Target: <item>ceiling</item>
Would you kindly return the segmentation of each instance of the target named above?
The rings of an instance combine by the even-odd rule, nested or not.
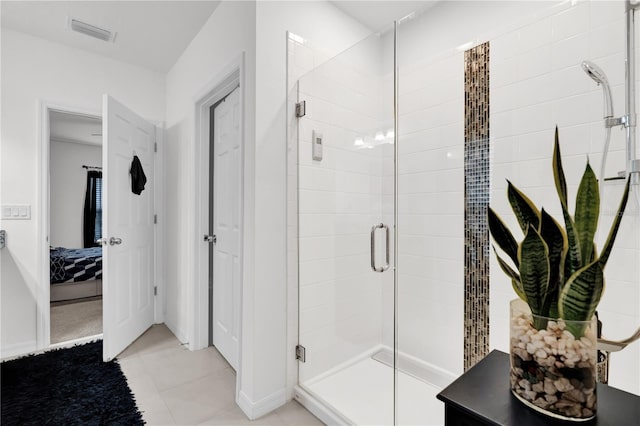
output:
[[[376,32],[380,31],[391,25],[393,21],[404,17],[415,11],[427,9],[438,3],[438,0],[416,0],[412,1],[400,0],[363,0],[359,1],[345,0],[332,0],[332,4],[370,29]]]
[[[216,8],[221,1],[13,1],[1,0],[1,22],[2,26],[129,63],[135,64],[165,74],[176,61]],[[115,42],[106,42],[69,30],[67,23],[68,16],[92,25],[106,29],[117,33]]]
[[[135,64],[165,74],[176,61],[220,3],[216,0],[180,1],[121,1],[117,0],[105,1],[96,0],[72,1],[18,1],[0,0],[2,26],[129,63]],[[375,32],[385,29],[395,20],[403,17],[414,11],[426,9],[436,4],[438,0],[331,0],[334,6]],[[115,42],[106,42],[72,31],[68,27],[68,18],[74,18],[95,26],[117,33]]]
[[[55,111],[50,111],[50,139],[61,142],[75,143],[102,146],[102,118],[92,117]]]

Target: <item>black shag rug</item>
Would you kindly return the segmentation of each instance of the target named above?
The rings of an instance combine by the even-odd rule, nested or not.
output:
[[[71,348],[61,349],[0,363],[1,401],[0,421],[3,426],[17,425],[143,425],[142,415],[138,409],[125,377],[116,361],[106,363],[102,362],[102,340]]]

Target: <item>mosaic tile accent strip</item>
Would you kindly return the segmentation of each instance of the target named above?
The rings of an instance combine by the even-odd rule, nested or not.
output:
[[[489,236],[487,220],[487,210],[490,198],[490,182],[489,111],[489,43],[487,42],[464,52],[465,107],[464,182],[465,187],[464,194],[465,209],[464,222],[464,244],[465,256],[464,325],[465,329],[464,348],[464,370],[469,369],[489,353]]]

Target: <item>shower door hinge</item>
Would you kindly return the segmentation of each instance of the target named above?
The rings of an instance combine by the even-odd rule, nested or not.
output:
[[[154,152],[157,153],[158,151],[158,146],[157,142],[154,142]]]
[[[306,115],[306,101],[303,101],[296,103],[295,111],[297,119],[298,118],[300,118]]]
[[[158,219],[158,215],[156,214],[154,214],[154,222],[152,223],[157,224]]]
[[[306,349],[305,347],[301,345],[297,345],[295,351],[295,358],[301,362],[304,363],[306,362]]]
[[[157,290],[157,286],[154,286],[154,296],[157,296],[158,292]]]

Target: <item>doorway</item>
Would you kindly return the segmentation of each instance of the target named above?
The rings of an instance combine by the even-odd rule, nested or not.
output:
[[[50,341],[52,345],[85,338],[102,338],[102,247],[96,241],[102,237],[102,117],[51,110],[49,114],[49,178],[49,214],[50,231],[49,235]]]
[[[239,350],[240,267],[241,229],[240,217],[241,195],[241,150],[240,101],[239,88],[236,87],[209,108],[209,232],[206,237],[209,243],[209,346],[215,346],[235,370],[238,366]]]
[[[162,321],[162,310],[157,293],[162,292],[162,279],[155,280],[158,250],[157,205],[156,191],[162,191],[156,180],[155,167],[157,160],[158,147],[162,141],[162,128],[144,119],[105,93],[102,99],[102,111],[84,110],[40,101],[40,136],[39,153],[41,168],[39,191],[40,207],[39,211],[40,265],[36,316],[37,350],[68,346],[103,338],[103,359],[108,361],[114,358],[154,323]],[[80,269],[62,280],[66,286],[76,278],[92,269],[93,279],[88,278],[84,284],[93,287],[92,303],[101,300],[102,335],[85,331],[84,336],[59,342],[51,338],[51,320],[53,315],[50,306],[52,299],[75,300],[78,290],[66,288],[61,295],[51,288],[51,274],[57,270],[52,265],[52,231],[50,201],[54,195],[51,189],[51,165],[52,151],[49,134],[56,125],[51,118],[55,112],[102,121],[97,130],[89,132],[102,140],[101,159],[94,159],[78,166],[85,175],[80,179],[85,186],[91,175],[99,177],[100,167],[104,167],[104,184],[94,181],[85,187],[80,212],[88,191],[94,202],[89,220],[82,212],[82,230],[89,224],[94,228],[85,235],[81,235],[82,248],[97,243],[92,249],[103,253],[84,265],[72,258],[69,264]],[[98,279],[104,277],[104,282],[101,289]],[[98,267],[98,257],[102,257],[102,267]],[[81,292],[83,298],[89,294]]]
[[[213,299],[216,265],[212,265],[214,272],[210,274],[210,258],[213,254],[213,232],[214,226],[211,222],[211,212],[216,210],[210,203],[210,199],[216,200],[218,196],[210,196],[211,192],[217,193],[215,189],[210,190],[210,182],[213,178],[227,189],[232,185],[236,188],[232,192],[238,201],[232,214],[237,237],[232,239],[237,245],[238,258],[234,260],[233,270],[235,285],[234,291],[235,297],[231,310],[233,343],[233,367],[236,373],[236,402],[242,404],[240,386],[242,382],[243,362],[242,354],[243,314],[244,239],[245,221],[244,209],[245,203],[245,133],[245,82],[244,52],[223,68],[194,98],[194,120],[193,135],[194,147],[192,161],[194,168],[194,183],[191,199],[194,214],[190,226],[194,236],[190,250],[193,261],[192,290],[189,295],[192,316],[189,326],[189,349],[194,350],[204,349],[213,343],[213,324],[217,315]],[[234,125],[238,133],[238,143],[234,144],[234,166],[229,165],[226,170],[221,166],[216,168],[210,151],[211,139],[210,135],[222,126],[216,126],[215,107],[213,130],[211,123],[212,107],[225,97],[227,105],[231,104],[230,94],[235,91],[238,100],[233,109]],[[216,236],[221,253],[230,239],[223,232]],[[233,171],[235,178],[224,178]]]

